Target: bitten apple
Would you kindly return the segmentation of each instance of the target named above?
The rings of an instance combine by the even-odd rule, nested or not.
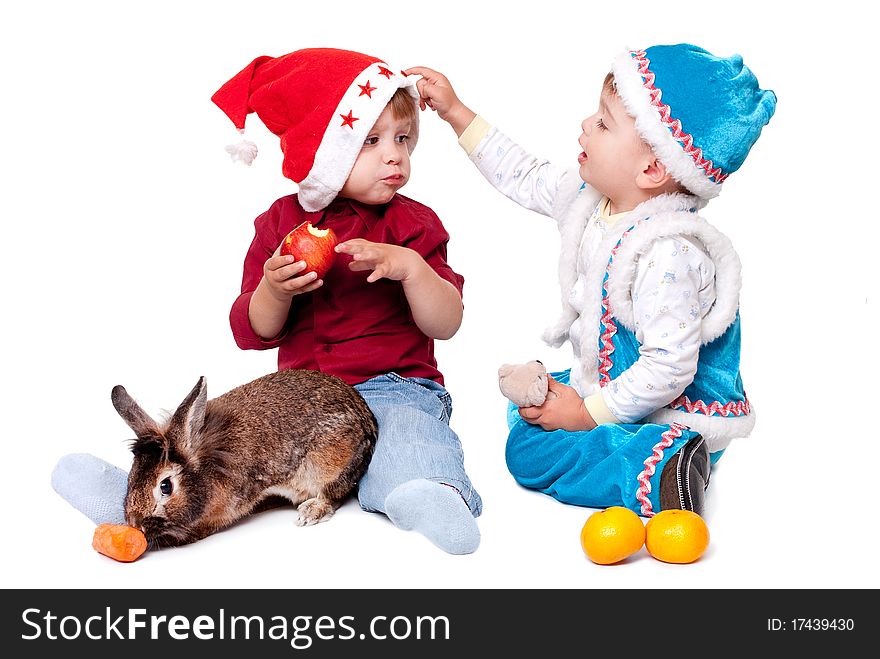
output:
[[[339,241],[331,228],[323,229],[315,228],[310,222],[303,222],[294,229],[287,235],[282,243],[280,251],[281,255],[292,255],[298,260],[306,261],[306,270],[300,274],[315,271],[319,279],[323,278],[331,267],[336,256],[334,249]]]

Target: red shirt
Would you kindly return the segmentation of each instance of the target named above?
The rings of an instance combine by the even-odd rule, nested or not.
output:
[[[269,340],[262,339],[252,329],[248,317],[250,299],[263,275],[263,266],[289,232],[305,220],[320,228],[332,227],[340,242],[356,238],[408,247],[420,254],[439,276],[453,284],[461,295],[464,279],[446,264],[446,247],[449,237],[437,215],[429,208],[398,193],[388,204],[373,206],[338,197],[323,211],[311,213],[301,209],[295,194],[281,198],[255,220],[255,237],[245,258],[241,292],[231,308],[230,321],[236,344],[243,349],[278,349],[278,369],[303,368],[317,370],[338,376],[352,385],[392,371],[404,377],[424,377],[444,384],[434,356],[434,341],[421,332],[414,321],[400,282],[383,279],[368,284],[365,280],[371,271],[352,272],[348,266],[352,259],[348,254],[338,254],[321,287],[309,293],[294,296],[287,322],[279,335]]]

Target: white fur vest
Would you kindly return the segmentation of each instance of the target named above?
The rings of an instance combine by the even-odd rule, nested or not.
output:
[[[689,237],[701,243],[716,266],[716,302],[703,318],[701,342],[704,346],[722,335],[737,318],[741,280],[741,262],[729,239],[695,212],[706,204],[698,198],[683,194],[661,195],[642,203],[608,229],[598,246],[587,244],[583,237],[601,199],[600,194],[574,176],[566,178],[570,189],[562,190],[554,212],[561,238],[559,269],[563,311],[558,320],[544,332],[543,339],[551,346],[558,347],[567,340],[571,341],[574,358],[571,371],[571,384],[583,397],[595,393],[600,389],[598,366],[600,323],[602,311],[603,280],[608,269],[607,291],[609,304],[616,322],[631,332],[635,331],[631,293],[639,257],[658,239],[671,236]],[[660,423],[678,422],[700,430],[718,448],[724,448],[731,438],[748,435],[754,424],[754,413],[735,418],[700,415],[696,420],[691,413],[663,408],[645,420]],[[651,218],[649,222],[643,222],[621,242],[621,236],[642,218]],[[612,268],[607,269],[611,253],[619,243]]]

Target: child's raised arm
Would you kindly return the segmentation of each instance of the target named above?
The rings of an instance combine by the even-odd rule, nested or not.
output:
[[[405,75],[416,74],[422,76],[417,82],[416,86],[420,96],[420,109],[430,108],[438,113],[439,117],[450,124],[459,138],[475,117],[476,113],[463,104],[456,94],[446,76],[430,68],[418,66],[404,70]]]
[[[403,73],[422,75],[416,84],[420,97],[421,110],[429,107],[437,112],[440,117],[451,125],[459,138],[459,143],[482,174],[498,191],[523,207],[556,218],[557,201],[570,199],[582,185],[575,168],[556,166],[527,152],[469,108],[459,99],[447,77],[428,67],[417,66],[408,69]]]

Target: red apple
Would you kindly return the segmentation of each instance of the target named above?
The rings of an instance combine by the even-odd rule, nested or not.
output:
[[[298,275],[300,276],[312,271],[316,272],[319,279],[323,278],[331,267],[336,256],[334,249],[339,241],[331,228],[323,229],[315,228],[310,222],[303,222],[294,229],[287,235],[282,243],[280,251],[281,255],[291,254],[298,260],[306,261],[306,269]]]

